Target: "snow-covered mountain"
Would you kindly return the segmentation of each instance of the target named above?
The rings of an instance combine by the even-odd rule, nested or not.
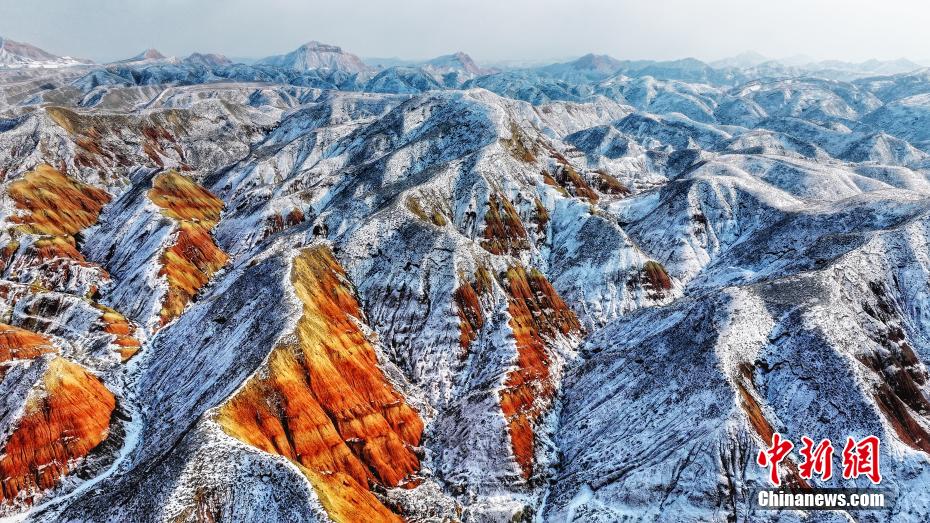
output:
[[[482,71],[465,54],[374,70],[335,46],[314,43],[251,66],[200,53],[179,61],[152,53],[102,67],[0,71],[0,510],[0,516],[39,522],[313,521],[818,521],[921,522],[930,518],[930,121],[930,82],[923,72],[884,75],[849,82],[806,75],[785,78],[763,64],[717,68],[696,60],[624,62],[595,54],[569,63],[507,71]],[[778,432],[789,439],[880,436],[883,486],[896,494],[890,510],[807,513],[757,510],[749,499],[769,478],[754,458]],[[796,488],[869,486],[868,479],[801,479],[795,450],[781,473]]]
[[[475,76],[478,76],[492,72],[492,70],[479,67],[471,57],[463,52],[458,52],[448,55],[444,55],[427,61],[423,63],[424,68],[437,74],[443,74],[451,72],[460,72]]]
[[[65,67],[93,63],[87,60],[58,56],[54,55],[27,43],[17,42],[0,36],[0,68],[52,68]]]
[[[341,47],[330,45],[315,41],[311,41],[286,54],[267,57],[255,62],[260,65],[269,65],[302,72],[313,70],[338,71],[353,74],[370,72],[371,68],[367,65],[356,55],[343,51]]]
[[[196,65],[201,65],[207,67],[220,67],[232,65],[233,61],[221,54],[209,53],[192,53],[192,54],[184,58],[183,62]]]

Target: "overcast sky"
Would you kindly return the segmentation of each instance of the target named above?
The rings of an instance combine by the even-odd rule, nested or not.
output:
[[[258,57],[286,52],[311,39],[334,44],[364,57],[426,58],[462,49],[480,61],[565,59],[591,52],[608,54],[618,58],[672,59],[692,56],[709,61],[751,50],[776,58],[804,54],[814,58],[851,60],[907,58],[930,61],[930,3],[926,0],[495,0],[371,0],[7,0],[0,0],[0,36],[31,43],[54,53],[105,61],[131,56],[151,46],[168,55],[186,55],[193,51],[217,52],[236,57]]]

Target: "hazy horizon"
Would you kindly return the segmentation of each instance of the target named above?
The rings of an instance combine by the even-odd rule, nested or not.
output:
[[[167,55],[185,56],[193,52],[213,52],[239,58],[255,58],[288,52],[311,39],[333,44],[362,57],[420,60],[463,50],[480,63],[564,61],[590,53],[609,55],[616,58],[668,60],[691,57],[710,62],[752,51],[776,60],[804,54],[812,59],[851,61],[908,59],[926,65],[930,59],[930,43],[922,38],[922,31],[930,22],[930,5],[904,0],[889,0],[878,13],[869,2],[826,0],[813,5],[801,0],[753,4],[724,0],[689,2],[685,0],[658,0],[661,10],[640,2],[584,0],[567,5],[549,0],[500,2],[477,0],[471,2],[412,0],[400,7],[356,0],[334,3],[269,0],[259,5],[243,0],[168,0],[156,3],[133,0],[49,0],[34,3],[0,0],[0,36],[33,44],[52,53],[104,62],[126,58],[152,47]]]

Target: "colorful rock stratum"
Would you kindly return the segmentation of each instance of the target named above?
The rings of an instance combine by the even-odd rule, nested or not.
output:
[[[338,47],[312,42],[294,52],[246,66],[213,54],[169,59],[152,49],[132,60],[100,66],[23,50],[29,46],[0,39],[0,516],[32,522],[426,522],[805,521],[922,522],[930,519],[930,76],[927,71],[856,77],[762,66],[745,68],[617,61],[604,56],[516,71],[481,69],[464,53],[405,67],[373,67]],[[790,440],[879,436],[883,486],[896,492],[893,509],[868,512],[759,511],[750,496],[770,478],[755,458],[778,434]],[[868,486],[867,479],[804,478],[797,448],[778,468],[790,489]]]

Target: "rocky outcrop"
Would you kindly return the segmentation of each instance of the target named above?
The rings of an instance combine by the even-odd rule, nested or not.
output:
[[[485,215],[485,226],[481,246],[489,252],[496,254],[508,254],[516,256],[523,250],[527,249],[529,245],[527,232],[516,210],[510,201],[498,193],[492,193],[489,198],[487,211]]]
[[[47,353],[56,352],[56,348],[51,340],[44,336],[27,330],[4,324],[0,324],[0,381],[5,373],[7,363],[16,360],[31,360]]]
[[[343,270],[326,246],[318,246],[302,251],[293,261],[291,283],[304,308],[295,332],[272,351],[265,369],[255,376],[218,411],[217,421],[227,433],[264,451],[284,456],[296,464],[312,483],[329,515],[336,521],[401,521],[369,491],[369,485],[416,487],[420,463],[414,448],[420,444],[424,425],[418,415],[386,379],[379,367],[374,348],[359,325],[364,317]]]
[[[227,263],[229,257],[215,244],[210,232],[218,222],[223,206],[223,202],[188,177],[175,171],[169,171],[155,178],[149,197],[151,201],[161,208],[164,215],[178,222],[175,241],[166,248],[161,257],[161,276],[165,277],[168,287],[159,315],[163,326],[180,314],[191,300],[219,269]]]
[[[0,456],[0,475],[3,479],[0,503],[31,503],[46,490],[55,487],[63,476],[68,474],[95,448],[107,438],[116,401],[113,395],[99,379],[84,368],[61,357],[52,357],[48,362],[40,381],[30,393],[12,431],[3,443],[3,450]],[[36,340],[23,340],[27,342],[19,347],[19,354],[23,355]]]
[[[557,340],[577,337],[582,331],[577,318],[540,271],[516,265],[496,277],[486,268],[480,265],[473,279],[465,279],[455,291],[454,298],[460,322],[460,341],[466,354],[469,346],[477,337],[485,322],[485,311],[495,284],[500,286],[507,298],[507,308],[510,318],[508,323],[517,351],[512,369],[507,372],[503,386],[499,393],[499,404],[506,421],[513,455],[524,479],[530,479],[534,472],[535,438],[536,423],[551,407],[558,386],[552,370],[552,346]]]
[[[23,214],[9,217],[12,222],[21,224],[20,229],[25,233],[64,237],[69,237],[96,223],[101,210],[110,200],[109,194],[101,189],[73,180],[47,164],[43,164],[10,184],[8,193]]]
[[[533,476],[534,438],[534,426],[542,415],[546,413],[550,407],[557,387],[551,372],[547,344],[559,336],[578,335],[581,330],[577,317],[562,300],[542,273],[517,266],[508,270],[503,283],[508,296],[511,328],[516,342],[518,353],[515,368],[508,374],[500,395],[500,403],[502,411],[507,420],[514,454],[524,477],[528,479]]]

